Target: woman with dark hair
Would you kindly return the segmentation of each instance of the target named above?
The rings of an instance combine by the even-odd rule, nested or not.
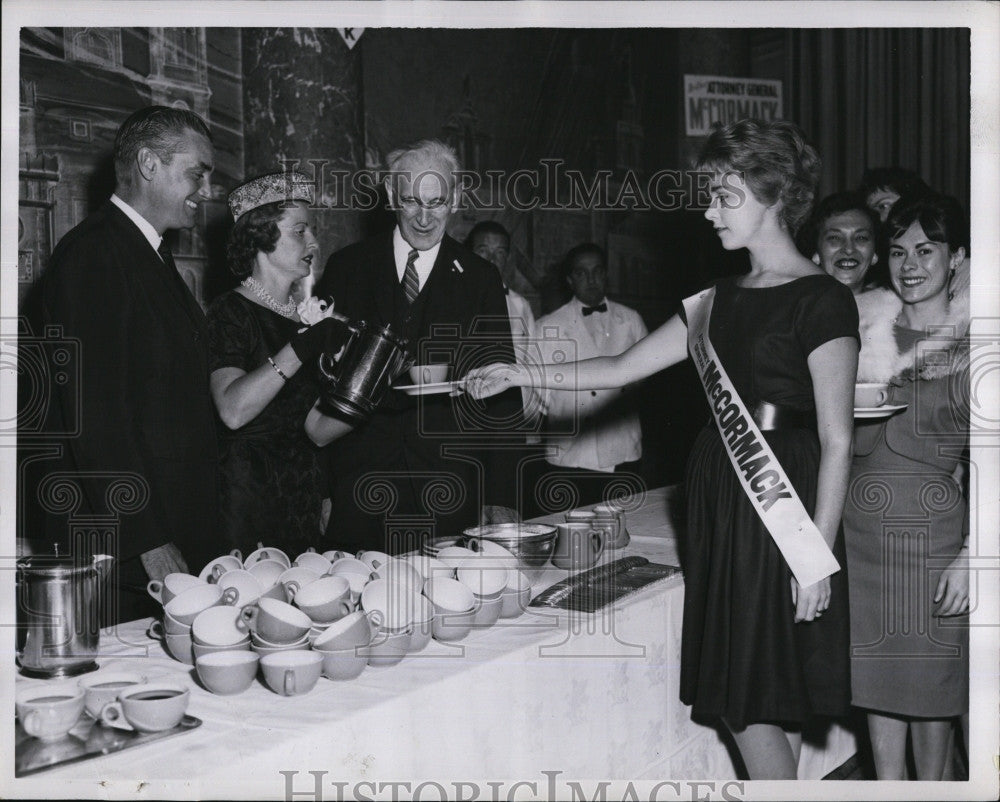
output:
[[[954,720],[968,711],[968,613],[969,609],[968,512],[961,481],[961,460],[969,438],[967,401],[969,304],[967,292],[953,292],[952,279],[966,254],[967,232],[963,212],[956,200],[936,194],[894,206],[886,223],[891,291],[883,289],[863,322],[863,345],[859,360],[858,381],[892,383],[892,405],[908,405],[895,415],[857,425],[850,489],[844,516],[850,572],[853,704],[866,710],[878,779],[905,779],[907,735],[911,740],[917,780],[943,780]]]
[[[296,305],[291,296],[292,283],[308,275],[319,250],[313,229],[312,190],[306,178],[294,172],[267,175],[241,185],[228,196],[235,223],[228,245],[229,268],[243,281],[238,287],[216,299],[208,309],[211,389],[220,420],[220,519],[225,546],[252,552],[260,541],[297,554],[318,543],[321,533],[321,508],[327,485],[319,448],[349,430],[345,424],[318,411],[316,365],[320,353],[334,354],[345,340],[345,325],[329,306],[314,299]]]
[[[879,218],[865,203],[864,198],[856,193],[842,192],[827,196],[817,205],[812,215],[800,234],[800,250],[827,273],[848,287],[856,297],[866,290],[887,283],[873,274],[879,259],[876,247]]]
[[[800,254],[792,239],[812,205],[820,167],[817,154],[793,123],[746,120],[713,131],[699,157],[699,169],[711,171],[711,205],[706,213],[726,250],[748,249],[751,267],[749,274],[720,280],[715,286],[686,300],[676,316],[620,355],[538,367],[494,365],[469,372],[465,387],[475,397],[494,394],[512,385],[572,390],[623,387],[682,360],[691,352],[715,419],[699,434],[687,466],[687,527],[682,551],[685,587],[680,694],[697,721],[724,722],[733,734],[751,779],[795,779],[803,723],[815,716],[840,716],[849,709],[847,590],[840,523],[850,464],[853,389],[857,350],[857,312],[850,291]]]

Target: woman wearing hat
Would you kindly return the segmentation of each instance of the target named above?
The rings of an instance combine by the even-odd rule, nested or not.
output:
[[[315,375],[319,354],[337,352],[347,337],[343,321],[331,307],[314,299],[297,306],[291,296],[292,283],[309,275],[318,254],[312,208],[312,186],[298,173],[279,173],[259,177],[238,187],[228,197],[235,224],[227,246],[228,265],[242,284],[216,299],[208,309],[211,389],[219,419],[221,533],[227,546],[251,552],[260,541],[295,555],[320,542],[322,499],[328,494],[319,448],[349,430],[346,425],[321,413],[316,406],[319,390]]]

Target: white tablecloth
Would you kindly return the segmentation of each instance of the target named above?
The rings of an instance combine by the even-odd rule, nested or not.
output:
[[[161,742],[54,769],[17,782],[13,796],[52,795],[54,787],[64,796],[135,793],[137,782],[162,780],[158,792],[205,798],[285,798],[287,790],[312,792],[320,781],[330,798],[337,798],[334,782],[348,783],[344,792],[376,795],[358,782],[483,781],[535,782],[542,797],[552,781],[569,796],[565,781],[595,779],[637,780],[733,779],[737,776],[728,752],[714,729],[694,724],[677,697],[683,581],[677,576],[657,583],[593,615],[534,608],[520,618],[503,621],[452,646],[432,641],[425,651],[391,667],[367,668],[359,678],[344,683],[322,679],[313,691],[300,697],[280,697],[258,682],[238,697],[215,697],[197,684],[191,668],[165,657],[158,643],[145,638],[148,620],[128,623],[101,637],[101,665],[143,670],[148,676],[172,676],[192,686],[189,713],[203,720],[201,728]],[[628,516],[631,546],[604,559],[639,553],[655,562],[676,563],[675,535],[668,515],[672,493],[669,489],[650,492],[640,508]],[[819,779],[854,753],[854,741],[846,731],[833,727],[824,748],[805,745],[800,776]],[[566,575],[550,568],[535,582],[535,592]],[[480,798],[491,798],[489,788],[480,784]],[[18,687],[36,680],[18,679]]]

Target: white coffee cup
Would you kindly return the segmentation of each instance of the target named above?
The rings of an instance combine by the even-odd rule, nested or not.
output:
[[[65,737],[78,721],[85,705],[85,690],[78,685],[66,683],[33,687],[22,691],[17,694],[15,703],[16,711],[22,727],[27,734],[46,742],[55,741]]]
[[[854,404],[855,408],[876,408],[884,405],[891,399],[891,385],[887,383],[858,383],[855,385],[854,400]]]

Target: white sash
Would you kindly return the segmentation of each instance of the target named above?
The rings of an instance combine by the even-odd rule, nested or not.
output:
[[[744,490],[800,586],[806,587],[838,571],[841,567],[802,504],[785,472],[733,386],[708,337],[708,329],[715,293],[714,286],[683,301],[687,317],[689,348],[728,456]]]

